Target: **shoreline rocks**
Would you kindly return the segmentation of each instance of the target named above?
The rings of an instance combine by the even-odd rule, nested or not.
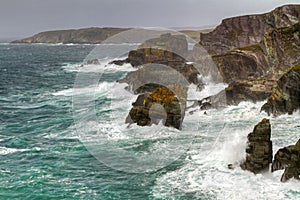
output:
[[[275,155],[274,160],[272,163],[272,172],[277,171],[275,170],[280,170],[284,169],[285,170],[281,178],[281,182],[285,182],[291,178],[294,178],[300,180],[299,175],[300,177],[300,140],[298,140],[298,142],[294,145],[292,145],[279,149]]]

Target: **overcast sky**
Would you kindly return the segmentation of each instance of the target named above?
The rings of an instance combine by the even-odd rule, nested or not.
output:
[[[271,10],[280,5],[289,4],[300,4],[300,0],[0,0],[0,38],[13,38],[29,36],[35,33],[48,30],[90,27],[164,27],[199,27],[209,25],[218,25],[223,18],[245,14],[263,13]]]

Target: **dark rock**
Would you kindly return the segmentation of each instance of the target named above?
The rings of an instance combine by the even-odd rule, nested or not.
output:
[[[234,82],[230,83],[228,87],[225,89],[226,97],[226,103],[229,105],[236,105],[243,101],[250,101],[256,103],[254,102],[262,101],[268,98],[268,97],[271,93],[271,90],[277,82],[274,80],[256,80],[254,81],[244,81]]]
[[[212,32],[208,33],[204,33],[200,34],[200,44],[206,48],[210,54],[214,55],[218,54],[222,54],[227,52],[233,49],[260,43],[263,39],[266,32],[275,29],[289,26],[299,22],[300,14],[300,5],[284,5],[286,6],[279,7],[269,13],[257,15],[249,15],[230,18],[224,19],[220,25],[215,28]]]
[[[128,57],[127,59],[121,60],[115,60],[110,62],[109,64],[114,64],[120,66],[125,65],[123,64],[129,63]]]
[[[279,149],[275,155],[274,159],[272,163],[272,172],[279,170],[285,169],[285,170],[281,178],[281,182],[285,182],[291,178],[294,178],[299,180],[300,172],[300,140],[295,144],[297,145],[293,145]]]
[[[130,110],[129,115],[126,120],[126,123],[136,123],[141,126],[147,126],[153,124],[158,124],[161,120],[165,126],[170,126],[181,130],[181,126],[184,116],[185,106],[181,105],[180,101],[173,91],[168,88],[163,86],[158,86],[153,92],[149,92],[138,96],[138,97],[135,103],[133,103],[133,108]],[[179,87],[174,85],[173,89],[176,90],[176,89],[183,90]]]
[[[271,134],[271,127],[270,123],[268,119],[263,119],[261,122],[256,125],[253,131],[248,136],[248,146],[246,150],[247,155],[246,156],[246,161],[240,166],[244,169],[252,172],[256,174],[256,173],[260,173],[268,170],[269,168],[269,164],[272,163],[272,141],[270,140]]]
[[[277,87],[275,88],[274,89],[266,104],[265,103],[261,109],[261,110],[267,112],[269,115],[272,114],[275,116],[287,113],[291,114],[300,107],[300,65],[297,65],[292,67],[279,79],[277,83]]]

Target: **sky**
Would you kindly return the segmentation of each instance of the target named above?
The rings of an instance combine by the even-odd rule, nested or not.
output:
[[[0,0],[0,38],[20,38],[30,36],[41,31],[76,28],[93,27],[162,27],[166,28],[175,27],[199,27],[215,25],[219,24],[223,18],[247,14],[252,14],[268,12],[281,5],[290,4],[300,4],[300,0]]]

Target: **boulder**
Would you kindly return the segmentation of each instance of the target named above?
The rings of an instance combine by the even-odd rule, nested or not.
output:
[[[284,169],[285,170],[281,178],[281,182],[285,182],[291,178],[294,178],[299,180],[300,172],[300,140],[298,140],[298,142],[294,145],[289,146],[279,149],[275,155],[274,159],[272,163],[272,172],[277,171],[275,170],[280,170]]]
[[[246,161],[240,166],[244,169],[252,172],[256,174],[259,173],[270,170],[269,169],[269,164],[272,163],[272,141],[270,140],[271,136],[271,127],[270,123],[268,119],[264,119],[256,125],[253,131],[248,136],[248,146],[246,150],[247,155],[246,156]]]
[[[295,110],[299,109],[300,105],[300,89],[299,91],[300,85],[300,65],[295,65],[285,72],[283,76],[279,79],[277,83],[277,87],[274,88],[271,95],[268,99],[267,103],[262,106],[261,110],[267,112],[269,115],[272,114],[275,116],[288,113],[288,114],[292,114]]]

